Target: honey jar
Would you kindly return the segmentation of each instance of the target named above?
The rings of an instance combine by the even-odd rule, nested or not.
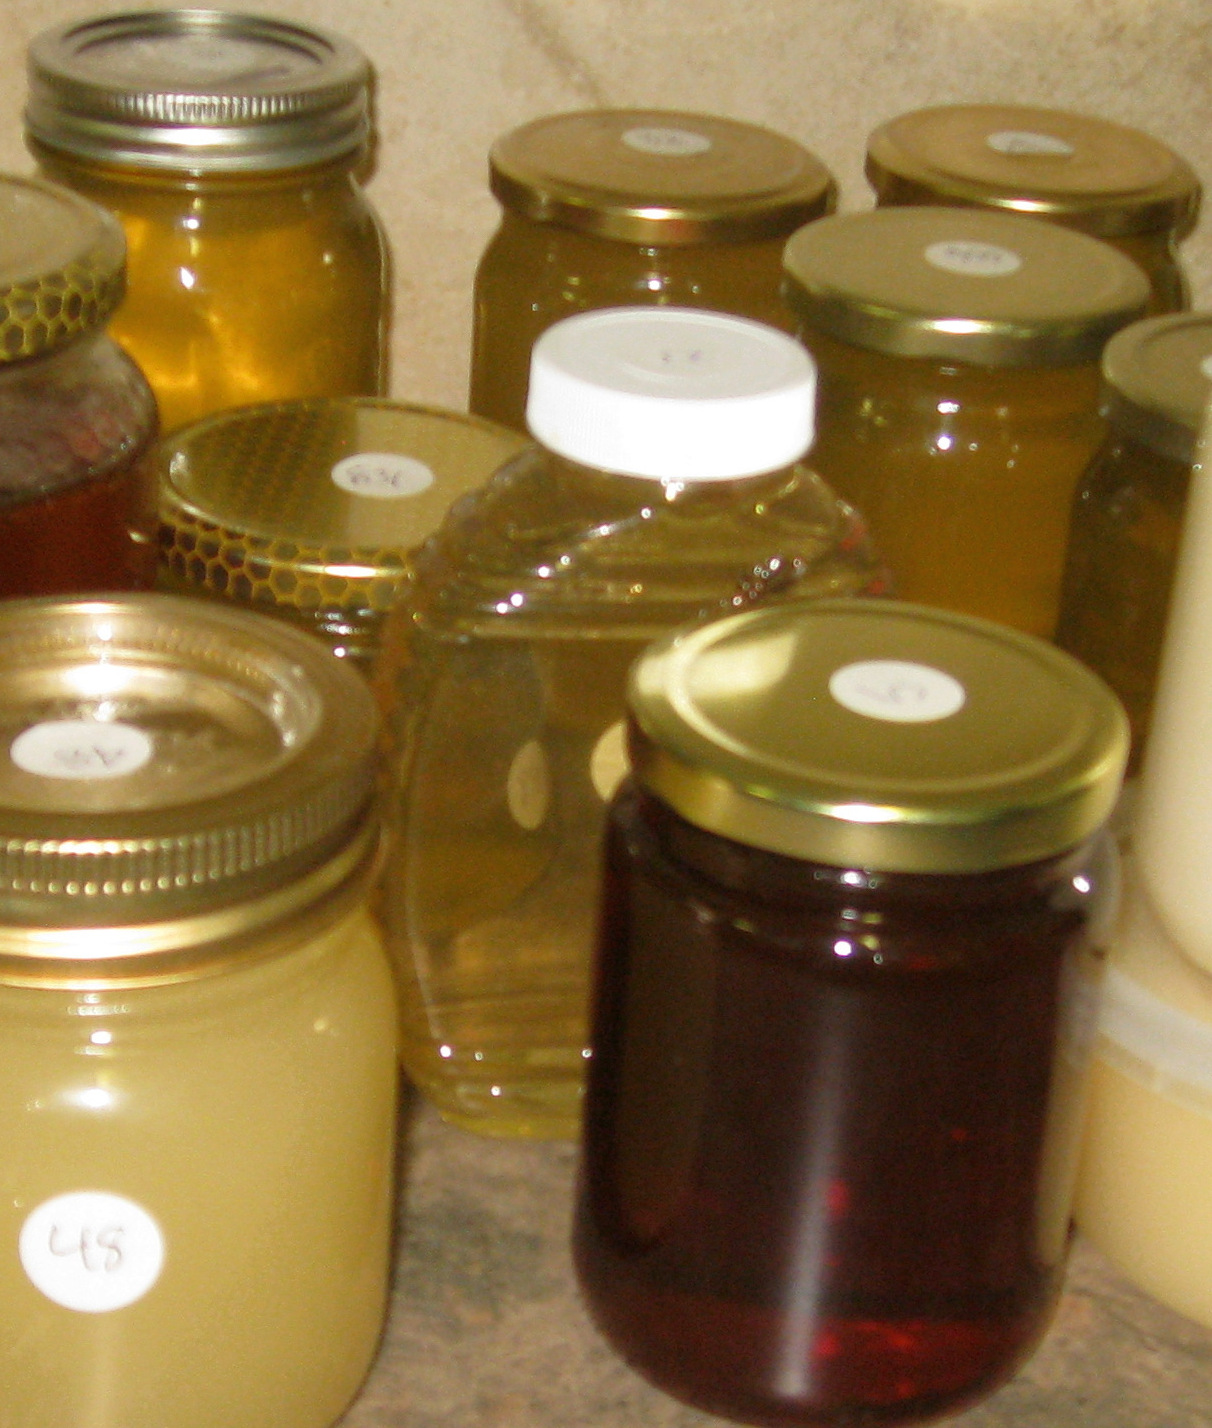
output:
[[[367,667],[377,649],[381,624],[408,579],[412,553],[439,524],[455,500],[479,486],[527,443],[518,433],[455,412],[370,398],[318,398],[250,406],[213,415],[177,432],[158,452],[160,539],[159,587],[167,591],[214,596],[282,617],[324,638],[337,655]]]
[[[61,25],[36,35],[29,50],[30,91],[25,116],[27,142],[44,173],[119,215],[129,243],[129,297],[110,330],[145,370],[158,399],[165,431],[224,407],[266,400],[317,395],[378,394],[385,388],[386,248],[380,225],[361,188],[360,175],[370,140],[368,61],[348,40],[294,22],[219,9],[185,8],[110,14]]]
[[[384,1318],[391,1220],[397,1066],[392,978],[366,901],[379,839],[373,799],[376,713],[365,683],[306,635],[236,609],[148,594],[83,601],[12,601],[0,609],[0,1040],[0,1322],[7,1327],[0,1359],[5,1424],[85,1424],[101,1428],[263,1428],[270,1423],[329,1428],[353,1397],[373,1356]]]
[[[744,316],[790,330],[790,320],[780,296],[782,244],[798,226],[833,210],[837,185],[818,159],[790,138],[755,125],[712,115],[659,110],[588,110],[546,116],[505,134],[490,149],[490,185],[503,210],[501,225],[485,251],[476,274],[470,410],[523,430],[531,347],[546,327],[575,313],[598,308],[650,304],[707,308]]]
[[[760,1426],[893,1423],[944,1415],[992,1390],[1024,1360],[1047,1324],[1063,1275],[1101,952],[1113,901],[1115,845],[1100,831],[1114,803],[1127,744],[1125,717],[1105,684],[1054,647],[992,623],[893,601],[828,601],[769,606],[674,634],[642,653],[629,676],[631,772],[610,806],[574,1249],[581,1285],[599,1329],[631,1365],[667,1391],[701,1409]]]
[[[1138,266],[1096,238],[1015,215],[960,208],[909,207],[830,217],[802,228],[786,246],[787,298],[798,317],[798,332],[819,365],[818,437],[813,459],[824,480],[862,512],[903,598],[993,619],[1048,639],[1055,631],[1074,489],[1105,432],[1098,410],[1099,360],[1106,339],[1144,312],[1148,286]]]
[[[1176,247],[1196,226],[1202,188],[1191,166],[1167,145],[1145,132],[1097,117],[1055,109],[1003,104],[954,104],[915,110],[892,119],[875,130],[868,141],[866,171],[880,206],[938,204],[973,206],[1028,214],[1073,228],[1111,243],[1139,264],[1151,282],[1150,312],[1165,313],[1189,307],[1189,290]]]

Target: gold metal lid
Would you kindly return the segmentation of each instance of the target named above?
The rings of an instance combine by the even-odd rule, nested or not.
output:
[[[1053,109],[1011,105],[978,104],[931,107],[900,115],[875,129],[868,142],[866,173],[881,203],[969,204],[1042,216],[1103,238],[1169,229],[1182,238],[1195,227],[1202,190],[1195,172],[1177,153],[1147,133],[1099,118]]]
[[[640,782],[691,823],[741,843],[820,863],[890,872],[969,873],[1032,863],[1077,845],[1101,826],[1115,804],[1128,746],[1126,717],[1111,691],[1081,664],[1049,644],[993,623],[929,608],[883,600],[829,600],[772,605],[671,636],[648,648],[632,669],[629,694],[633,718],[633,767]]]
[[[538,222],[547,222],[613,240],[644,245],[686,245],[710,242],[733,242],[789,235],[799,226],[832,211],[837,197],[834,179],[821,162],[792,139],[759,126],[717,116],[666,110],[631,109],[572,112],[542,117],[498,138],[490,151],[490,186],[503,206]]]
[[[110,599],[6,601],[0,612],[0,953],[33,958],[111,961],[178,949],[183,925],[231,936],[256,918],[290,911],[306,885],[363,839],[373,792],[376,713],[364,681],[312,638],[283,624],[207,602],[144,594]]]
[[[1108,344],[1101,359],[1104,384],[1103,410],[1109,421],[1147,447],[1188,466],[1194,461],[1197,438],[1205,410],[1212,399],[1212,312],[1166,315],[1134,323],[1115,335]]]
[[[454,499],[481,484],[528,443],[524,436],[485,420],[450,411],[371,398],[304,399],[238,408],[209,416],[179,431],[162,444],[158,458],[162,564],[189,584],[236,601],[274,605],[305,613],[336,609],[366,615],[386,612],[396,598],[409,567],[409,555],[436,529]]]
[[[125,237],[118,221],[99,207],[61,187],[44,181],[0,175],[0,363],[19,360],[64,346],[87,331],[101,327],[120,302],[125,290]]]
[[[810,349],[814,330],[843,342],[897,356],[949,360],[992,367],[1061,366],[1095,361],[1112,333],[1145,313],[1150,285],[1139,267],[1116,249],[1083,234],[1021,216],[965,208],[909,207],[827,217],[800,229],[787,244],[784,257],[786,299],[803,323],[801,335]]]
[[[274,171],[315,164],[363,150],[369,141],[369,62],[355,46],[337,35],[284,20],[219,9],[185,8],[113,14],[54,27],[35,36],[28,51],[29,95],[25,116],[27,135],[33,142],[82,158],[145,169],[196,172]]]

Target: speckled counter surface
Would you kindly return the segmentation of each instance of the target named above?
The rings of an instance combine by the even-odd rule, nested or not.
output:
[[[489,1140],[450,1128],[422,1104],[405,1116],[398,1257],[390,1318],[382,1350],[361,1396],[342,1421],[341,1428],[713,1428],[722,1421],[683,1407],[647,1385],[618,1360],[595,1333],[578,1299],[567,1250],[575,1146]],[[1051,1332],[1019,1376],[982,1405],[947,1421],[955,1428],[1212,1428],[1212,1335],[1133,1290],[1092,1248],[1077,1244],[1065,1294]]]

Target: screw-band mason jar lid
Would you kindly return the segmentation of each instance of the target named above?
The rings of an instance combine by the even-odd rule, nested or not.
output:
[[[1183,237],[1195,227],[1202,188],[1194,171],[1175,151],[1145,132],[1098,118],[1056,109],[1011,105],[961,104],[920,109],[899,116],[878,127],[869,138],[865,171],[881,203],[971,204],[1045,217],[1105,238],[1162,230]]]
[[[1115,804],[1128,746],[1127,721],[1115,696],[1092,672],[1053,646],[997,624],[922,606],[879,600],[826,600],[769,606],[675,634],[649,647],[632,668],[628,691],[633,720],[633,766],[637,779],[692,824],[740,843],[819,863],[889,872],[972,873],[1031,863],[1074,847],[1102,826]]]
[[[91,600],[38,599],[5,602],[0,611],[0,958],[125,964],[141,957],[179,953],[192,942],[230,939],[271,916],[278,920],[316,896],[315,882],[365,842],[373,794],[377,715],[365,681],[304,632],[217,603],[146,594]]]
[[[533,347],[526,423],[544,447],[567,459],[598,470],[665,481],[733,480],[793,465],[810,448],[814,435],[815,366],[801,345],[785,334],[753,320],[694,309],[641,307],[604,309],[567,318],[547,329]]]
[[[1102,357],[1103,413],[1114,427],[1162,455],[1188,465],[1194,462],[1197,438],[1205,410],[1212,399],[1212,312],[1175,314],[1142,320],[1123,329],[1109,341]]]
[[[29,96],[25,116],[27,135],[32,142],[81,158],[143,169],[198,173],[278,171],[328,161],[364,149],[369,139],[369,62],[355,46],[339,36],[284,20],[219,9],[186,8],[114,14],[55,27],[36,35],[29,48]]]
[[[177,431],[162,443],[158,453],[161,565],[179,580],[213,595],[312,618],[331,609],[365,621],[380,619],[399,596],[414,550],[436,529],[454,500],[482,483],[527,444],[526,437],[487,421],[443,409],[398,404],[386,399],[349,397],[304,399],[240,407],[212,415]]]
[[[949,360],[989,367],[1064,366],[1096,361],[1111,334],[1145,313],[1150,285],[1139,267],[1116,249],[1087,235],[1021,216],[965,208],[907,207],[828,217],[802,228],[787,244],[784,255],[786,300],[801,321],[803,337],[810,347],[814,330],[852,345],[898,356]]]
[[[733,242],[787,236],[804,223],[832,211],[836,200],[836,182],[822,163],[794,140],[763,127],[713,115],[661,110],[629,109],[581,111],[545,116],[499,137],[490,150],[490,187],[503,206],[538,222],[551,223],[609,239],[644,245],[684,245],[711,242]]]
[[[88,331],[101,327],[119,304],[125,292],[126,243],[121,225],[111,214],[62,187],[40,180],[2,175],[0,179],[0,363],[19,360],[62,347]]]

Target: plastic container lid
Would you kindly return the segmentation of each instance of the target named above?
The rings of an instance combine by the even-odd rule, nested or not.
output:
[[[1204,412],[1212,398],[1212,312],[1167,315],[1135,322],[1114,335],[1105,348],[1102,360],[1104,387],[1103,412],[1110,422],[1158,453],[1189,466],[1195,458],[1196,442]]]
[[[874,130],[868,145],[866,173],[881,202],[971,204],[1042,216],[1103,238],[1167,229],[1183,237],[1196,226],[1201,191],[1197,175],[1177,153],[1147,133],[1099,118],[1049,108],[980,104],[931,107],[900,115]]]
[[[788,467],[805,454],[814,438],[815,365],[802,346],[789,336],[749,319],[690,309],[665,307],[604,309],[567,318],[544,331],[532,350],[527,422],[537,441],[558,455],[599,470],[666,481],[732,480]]]
[[[490,186],[502,205],[527,217],[624,242],[657,245],[739,241],[787,236],[802,224],[833,210],[837,185],[823,164],[794,140],[762,127],[716,116],[665,110],[630,109],[581,111],[542,117],[498,138],[490,151]]]
[[[785,247],[786,298],[806,328],[850,344],[898,356],[947,359],[993,367],[1061,366],[1095,361],[1113,332],[1143,315],[1151,292],[1143,270],[1116,249],[1083,234],[1015,215],[960,208],[906,207],[824,218],[800,230]]]
[[[334,34],[283,20],[219,9],[185,8],[115,14],[59,26],[36,35],[29,48],[29,96],[25,116],[29,139],[82,158],[148,169],[198,172],[271,171],[324,162],[365,148],[369,138],[369,62],[355,46]]]

